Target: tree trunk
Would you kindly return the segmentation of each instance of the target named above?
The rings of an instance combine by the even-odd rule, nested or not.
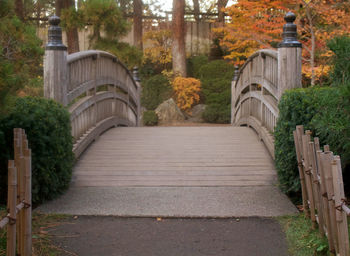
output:
[[[199,22],[200,19],[199,16],[200,11],[199,0],[193,0],[194,12],[194,17],[197,22]]]
[[[179,74],[183,77],[186,77],[186,64],[185,41],[185,23],[184,19],[185,9],[185,0],[173,0],[173,19],[172,23],[173,37],[172,54],[173,70],[175,74]]]
[[[75,52],[79,52],[79,42],[78,31],[76,27],[71,27],[66,29],[67,41],[67,46],[69,55],[70,54]],[[62,9],[66,9],[73,7],[74,9],[75,5],[74,6],[75,2],[74,0],[56,0],[56,15],[58,16],[62,15],[61,14]]]
[[[225,16],[223,11],[221,10],[224,8],[225,8],[228,2],[228,0],[219,0],[217,1],[218,13],[218,22],[224,24],[225,20]]]
[[[134,34],[134,46],[135,46],[142,50],[143,47],[142,42],[142,0],[133,0],[133,5],[134,13],[133,18],[134,24],[133,22]]]
[[[24,7],[23,0],[15,0],[15,11],[16,15],[20,20],[24,21]]]

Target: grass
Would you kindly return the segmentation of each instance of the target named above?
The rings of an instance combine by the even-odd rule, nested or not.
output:
[[[49,234],[48,229],[51,229],[67,221],[71,216],[67,215],[51,214],[44,214],[33,212],[32,223],[33,252],[32,256],[53,256],[60,255],[63,250],[66,254],[64,255],[75,255],[77,254],[68,252],[61,248],[56,246],[52,241],[52,236]],[[2,229],[0,232],[0,256],[6,255],[6,229]],[[6,215],[6,211],[4,209],[0,209],[0,219]]]
[[[313,230],[312,227],[311,220],[305,217],[303,213],[299,213],[301,214],[288,216],[279,217],[278,219],[286,235],[287,242],[289,254],[292,256],[323,256],[330,255],[328,246],[328,242],[326,237],[321,237],[319,233],[318,229]],[[348,221],[350,231],[350,218]]]

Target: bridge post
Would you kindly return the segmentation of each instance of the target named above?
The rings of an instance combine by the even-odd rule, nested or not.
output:
[[[139,77],[139,74],[138,67],[135,66],[133,69],[133,78],[136,83],[137,87],[137,101],[139,102],[136,102],[137,106],[137,121],[136,126],[141,126],[141,98],[140,100],[141,94],[141,89],[142,91],[141,82],[140,84],[141,80]]]
[[[45,47],[44,66],[44,97],[53,99],[58,102],[66,106],[67,104],[67,65],[67,48],[62,42],[62,30],[59,26],[60,18],[56,16],[49,17],[49,22],[50,26],[48,30],[48,42]]]
[[[237,65],[235,65],[235,69],[233,78],[231,84],[231,124],[234,125],[235,121],[235,105],[234,107],[235,101],[235,87],[237,82],[239,78],[240,71],[239,70],[239,66]]]
[[[288,89],[297,88],[301,87],[301,78],[302,80],[301,69],[302,58],[301,54],[302,48],[302,44],[297,41],[297,27],[294,23],[296,17],[294,13],[288,12],[284,18],[287,23],[283,27],[283,41],[279,43],[278,48],[278,99],[280,99],[284,91]]]

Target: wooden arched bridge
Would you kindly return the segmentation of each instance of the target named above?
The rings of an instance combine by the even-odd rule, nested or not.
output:
[[[77,187],[187,187],[249,187],[260,186],[273,187],[276,182],[276,174],[272,160],[274,156],[273,132],[278,114],[277,104],[284,90],[301,86],[301,44],[296,41],[296,28],[294,24],[295,17],[287,14],[284,29],[283,40],[280,44],[278,50],[261,50],[252,55],[241,68],[236,70],[232,85],[232,125],[221,126],[173,127],[140,127],[140,98],[141,88],[136,70],[132,73],[114,56],[105,52],[93,50],[67,55],[66,48],[62,43],[58,17],[50,18],[49,39],[46,49],[44,66],[45,96],[56,100],[67,106],[71,114],[72,132],[75,142],[73,151],[79,159],[75,167],[72,186]]]

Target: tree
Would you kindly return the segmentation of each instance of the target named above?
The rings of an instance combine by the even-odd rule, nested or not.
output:
[[[186,63],[185,40],[185,23],[184,19],[185,9],[185,0],[173,0],[173,18],[172,22],[173,38],[172,57],[173,55],[173,70],[175,74],[179,74],[183,77],[186,77]]]
[[[74,25],[74,23],[70,23],[66,28],[67,42],[68,53],[70,54],[75,52],[79,52],[79,42],[78,31],[77,26]],[[60,17],[63,9],[64,9],[69,12],[71,12],[75,10],[75,8],[74,4],[75,4],[74,0],[56,0],[56,15]]]
[[[15,12],[18,18],[20,18],[23,22],[24,18],[24,7],[23,0],[15,0]]]
[[[143,47],[142,42],[142,32],[143,27],[142,26],[142,4],[143,6],[142,0],[133,0],[134,13],[133,17],[134,39],[134,46],[135,46],[142,50]]]
[[[218,16],[218,22],[224,24],[225,20],[225,15],[223,10],[226,6],[228,2],[228,0],[217,0]]]
[[[200,9],[199,0],[193,0],[193,4],[194,16],[196,21],[199,22],[200,18],[199,19]]]

